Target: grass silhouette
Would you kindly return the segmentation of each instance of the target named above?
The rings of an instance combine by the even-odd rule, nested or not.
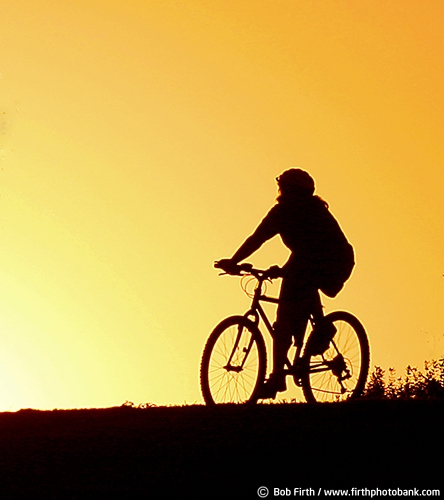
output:
[[[388,373],[378,365],[374,370],[370,375],[362,398],[373,399],[403,400],[414,399],[444,399],[444,356],[437,360],[425,361],[423,371],[409,365],[406,369],[403,377],[396,377],[396,369],[389,368]]]

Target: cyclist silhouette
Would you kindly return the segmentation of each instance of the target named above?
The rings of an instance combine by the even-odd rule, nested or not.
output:
[[[273,344],[273,371],[262,388],[261,398],[274,398],[278,392],[286,390],[284,368],[293,337],[295,346],[301,346],[309,317],[323,317],[316,311],[322,311],[319,289],[332,298],[337,295],[350,275],[354,265],[354,253],[339,225],[329,210],[326,201],[314,194],[315,186],[313,178],[304,170],[294,168],[285,171],[277,179],[279,190],[277,201],[253,233],[245,241],[230,259],[221,259],[217,266],[229,272],[238,264],[260,248],[264,242],[279,234],[283,242],[291,250],[291,255],[281,270],[276,265],[277,275],[283,278],[274,330],[275,334]],[[318,332],[319,343],[316,347],[320,354],[326,350],[335,332],[331,326],[315,325]]]

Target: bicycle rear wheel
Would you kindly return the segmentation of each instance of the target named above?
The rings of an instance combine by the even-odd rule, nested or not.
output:
[[[310,355],[310,337],[307,342],[303,357],[303,367],[301,380],[304,396],[308,402],[329,402],[342,401],[360,396],[364,388],[368,374],[370,359],[370,352],[368,339],[364,327],[356,317],[349,313],[341,311],[337,311],[327,315],[325,319],[333,323],[337,331],[326,352],[321,355]]]
[[[266,351],[264,339],[253,322],[242,316],[232,316],[224,320],[215,327],[207,342],[202,356],[200,377],[203,396],[207,405],[226,403],[255,403],[258,398],[258,393],[264,381],[266,370]]]

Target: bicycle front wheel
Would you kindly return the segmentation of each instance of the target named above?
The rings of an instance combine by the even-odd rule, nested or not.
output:
[[[264,381],[266,370],[266,351],[264,339],[254,323],[242,316],[232,316],[222,321],[212,332],[207,342],[202,356],[200,377],[203,396],[207,405],[227,403],[255,403],[258,398],[258,393]]]
[[[331,402],[342,401],[360,396],[364,389],[369,370],[370,356],[369,342],[364,328],[358,319],[350,313],[339,311],[326,315],[325,320],[333,323],[337,330],[326,352],[321,355],[310,355],[310,337],[307,342],[303,357],[303,367],[301,380],[304,396],[308,402]]]

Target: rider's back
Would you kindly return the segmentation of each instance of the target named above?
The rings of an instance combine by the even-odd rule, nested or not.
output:
[[[319,288],[327,295],[332,297],[337,295],[350,275],[354,265],[354,252],[337,221],[329,210],[326,202],[316,195],[307,197],[291,198],[281,197],[278,202],[269,212],[260,225],[259,232],[269,236],[279,234],[287,247],[291,250],[292,254],[286,266],[288,271],[305,268],[313,272],[316,276]]]

